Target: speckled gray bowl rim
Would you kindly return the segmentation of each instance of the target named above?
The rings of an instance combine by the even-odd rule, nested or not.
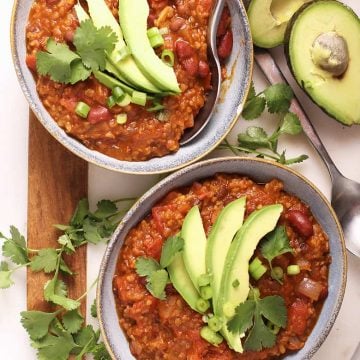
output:
[[[253,49],[250,28],[245,8],[240,0],[232,0],[231,6],[238,17],[233,22],[234,39],[238,39],[238,45],[234,45],[231,61],[237,66],[240,55],[242,65],[238,77],[237,89],[221,99],[226,105],[221,116],[215,112],[213,118],[198,137],[188,144],[181,146],[177,152],[161,157],[139,162],[133,162],[118,160],[94,150],[88,148],[77,140],[67,135],[65,131],[59,127],[44,107],[37,93],[34,79],[25,62],[26,51],[25,34],[25,26],[27,22],[28,14],[27,9],[31,0],[15,0],[13,10],[11,24],[11,47],[14,66],[22,90],[33,112],[50,134],[72,152],[84,160],[104,168],[120,172],[134,174],[155,174],[173,171],[199,160],[217,147],[220,142],[224,139],[236,122],[240,115],[250,87],[253,68]],[[223,91],[229,86],[229,82],[223,85]],[[233,69],[229,69],[229,73],[233,73]]]
[[[345,291],[347,271],[346,249],[342,230],[336,215],[329,202],[316,186],[298,172],[279,164],[262,159],[234,157],[227,157],[202,161],[180,170],[170,175],[151,188],[136,202],[125,216],[114,233],[105,252],[101,265],[97,290],[97,306],[100,328],[106,347],[113,359],[134,359],[130,352],[127,340],[119,324],[118,320],[113,292],[112,281],[119,252],[128,231],[132,228],[148,214],[153,205],[165,196],[172,189],[188,185],[198,180],[210,177],[217,173],[228,173],[245,175],[257,182],[261,183],[276,178],[283,181],[285,191],[296,196],[309,205],[313,214],[329,237],[330,252],[332,260],[329,270],[329,293],[316,324],[304,346],[301,350],[289,354],[283,359],[290,360],[300,360],[310,359],[324,342],[334,323],[340,309]],[[121,353],[126,353],[125,357],[119,357]]]

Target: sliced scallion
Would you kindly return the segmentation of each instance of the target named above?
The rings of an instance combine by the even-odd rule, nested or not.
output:
[[[164,45],[164,41],[163,37],[159,34],[157,35],[155,35],[149,38],[150,44],[153,48],[155,48]]]
[[[223,323],[223,322],[219,317],[215,316],[214,316],[208,319],[208,325],[210,328],[212,330],[216,332],[221,330]]]
[[[200,287],[200,294],[203,299],[207,300],[211,299],[213,294],[212,295],[212,290],[211,286],[207,285],[207,286]]]
[[[133,91],[131,99],[131,102],[138,105],[144,106],[146,105],[147,97],[146,93],[141,92],[137,91]]]
[[[147,30],[147,35],[149,39],[154,36],[159,35],[160,35],[160,31],[158,27],[153,27]]]
[[[78,102],[75,109],[75,113],[79,116],[83,118],[87,118],[88,115],[90,110],[90,106],[85,103],[80,101],[81,102]]]
[[[289,265],[287,268],[287,274],[292,276],[294,275],[298,275],[300,273],[300,269],[299,265]]]
[[[107,104],[108,108],[112,108],[116,103],[114,96],[109,96],[107,99]]]
[[[219,334],[212,330],[209,326],[206,326],[201,329],[200,334],[202,338],[211,344],[215,346],[217,346],[223,341],[223,337]]]
[[[199,276],[198,281],[198,286],[201,287],[209,285],[211,280],[211,275],[206,273],[207,274],[203,274]]]
[[[156,112],[164,109],[164,106],[162,104],[158,103],[154,103],[152,107],[148,108],[147,107],[147,111],[152,112]]]
[[[112,93],[113,96],[116,101],[120,100],[122,99],[124,95],[124,91],[118,86],[117,86],[113,88]]]
[[[161,57],[162,61],[166,64],[172,67],[174,66],[174,55],[173,51],[172,51],[168,49],[164,49],[162,52]]]
[[[275,266],[271,271],[271,275],[274,279],[278,280],[282,280],[284,273],[283,269],[281,267],[277,266]]]
[[[124,95],[121,100],[117,101],[116,100],[117,105],[122,106],[120,107],[124,107],[130,104],[131,102],[131,96],[128,94],[124,94]]]
[[[259,267],[258,267],[253,271],[249,271],[251,276],[255,279],[253,280],[258,280],[266,273],[267,269],[262,263]]]
[[[209,301],[201,298],[199,298],[196,303],[196,309],[202,313],[206,312],[209,309],[210,305]]]
[[[116,122],[119,124],[125,124],[127,121],[127,114],[125,113],[120,113],[122,114],[117,114],[116,117]]]

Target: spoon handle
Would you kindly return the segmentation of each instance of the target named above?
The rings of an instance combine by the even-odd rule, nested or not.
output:
[[[316,131],[296,97],[293,98],[291,105],[290,110],[298,116],[304,131],[311,143],[325,163],[332,179],[333,180],[341,174],[332,160],[322,142]],[[256,48],[254,53],[255,61],[271,84],[282,83],[288,83],[272,56],[267,50],[260,49]]]

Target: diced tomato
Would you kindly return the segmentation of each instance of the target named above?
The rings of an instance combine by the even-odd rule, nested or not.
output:
[[[94,107],[92,107],[88,115],[87,121],[88,120],[91,124],[96,124],[96,123],[104,121],[108,121],[112,119],[114,117],[113,116],[109,109],[106,108],[100,105]]]
[[[297,299],[290,307],[289,311],[288,312],[288,323],[289,327],[295,334],[300,336],[300,335],[304,334],[305,331],[307,327],[307,321],[310,314],[309,313],[308,306],[306,302],[300,299]]]
[[[25,60],[26,62],[26,64],[31,71],[36,71],[36,59],[35,55],[27,55]]]
[[[219,41],[217,48],[218,48],[218,54],[221,59],[226,59],[231,53],[233,45],[233,35],[231,30],[228,30],[225,34]]]

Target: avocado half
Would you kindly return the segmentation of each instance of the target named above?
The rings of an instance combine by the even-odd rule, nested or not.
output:
[[[264,48],[271,48],[282,44],[284,40],[284,36],[288,22],[292,16],[302,5],[311,0],[252,0],[247,11],[254,45]]]
[[[355,124],[360,124],[360,94],[359,90],[360,74],[360,19],[350,8],[335,0],[315,0],[302,6],[294,15],[288,24],[285,35],[285,53],[289,67],[298,83],[316,104],[332,117],[341,123],[348,126]]]

